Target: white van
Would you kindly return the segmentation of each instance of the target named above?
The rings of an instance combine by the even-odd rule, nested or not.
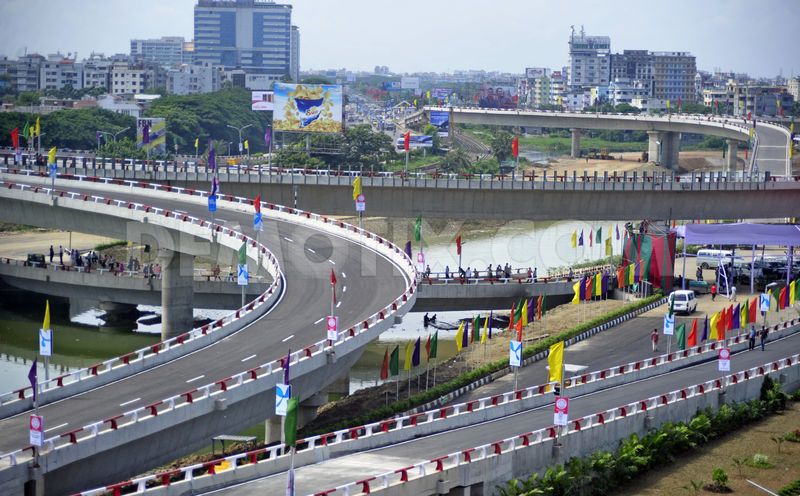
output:
[[[713,267],[717,267],[721,259],[724,262],[728,261],[729,262],[732,255],[732,251],[726,250],[706,249],[702,249],[697,252],[696,264],[704,270]]]

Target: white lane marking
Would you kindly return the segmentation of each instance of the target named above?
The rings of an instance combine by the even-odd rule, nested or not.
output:
[[[201,375],[194,378],[190,379],[185,382],[190,383],[203,378],[205,377],[205,375]]]
[[[286,342],[294,337],[294,334],[291,335],[283,339],[282,342]]]
[[[340,307],[342,302],[340,301],[336,304],[336,308],[339,308]]]
[[[331,260],[327,260],[333,265],[336,265],[335,261]]]
[[[284,239],[288,242],[293,243],[295,242],[291,239],[287,237],[284,237]]]
[[[68,423],[63,423],[63,424],[53,427],[44,430],[45,433],[47,433],[54,430],[59,429],[68,425]]]
[[[244,362],[256,357],[258,355],[254,354],[253,354],[241,360],[241,362]]]
[[[347,277],[346,273],[342,272],[342,276],[345,278],[347,278]]]
[[[315,322],[314,321],[314,325],[316,325],[320,323],[324,320],[325,317],[321,317],[320,319]]]
[[[344,294],[347,290],[347,286],[344,286],[343,289],[342,293],[343,292]]]
[[[120,407],[123,407],[129,405],[138,401],[142,399],[141,398],[137,398],[120,404]]]
[[[308,251],[314,254],[316,254],[316,252],[311,248],[306,248]]]

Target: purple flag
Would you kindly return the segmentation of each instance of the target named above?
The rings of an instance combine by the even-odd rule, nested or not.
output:
[[[412,366],[419,366],[420,362],[420,351],[421,341],[419,337],[418,337],[415,343],[414,349],[412,355]]]
[[[215,170],[216,166],[216,156],[215,151],[213,147],[213,143],[209,141],[209,146],[210,148],[208,154],[208,168],[211,170]]]
[[[491,339],[492,337],[492,325],[493,313],[491,310],[490,312],[488,324],[488,339]]]
[[[269,150],[271,146],[272,130],[270,127],[267,127],[265,131],[264,139],[267,150]]]
[[[33,390],[33,401],[35,404],[36,400],[38,386],[37,371],[37,359],[34,359],[30,370],[28,376],[29,381]]]
[[[583,235],[583,231],[582,229],[578,242],[578,246],[584,246]]]
[[[536,313],[535,311],[534,298],[530,298],[527,303],[528,307],[527,312],[529,322],[533,322],[535,319]]]
[[[464,332],[462,338],[462,348],[467,348],[469,345],[469,330],[470,322],[468,319],[465,324]]]
[[[96,131],[96,140],[98,144],[100,147],[101,135],[100,131]]]
[[[291,351],[289,348],[284,364],[284,384],[289,384],[289,381],[290,377],[289,375],[290,369]]]
[[[620,234],[619,225],[616,225],[616,240],[620,240]]]
[[[412,257],[412,248],[411,241],[407,241],[406,245],[405,246],[405,252],[408,257],[413,260]]]
[[[219,182],[217,178],[216,177],[212,177],[212,181],[211,190],[210,196],[216,196],[217,193],[219,188]]]
[[[150,125],[148,122],[144,122],[142,126],[142,143],[145,144],[149,144],[150,142]]]
[[[708,316],[706,316],[704,323],[703,333],[701,338],[701,342],[707,341],[708,337]]]

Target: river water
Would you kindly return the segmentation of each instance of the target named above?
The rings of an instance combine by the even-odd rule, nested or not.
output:
[[[614,254],[619,254],[621,241],[616,240],[616,222],[540,222],[518,221],[494,228],[463,235],[462,266],[485,270],[488,264],[510,264],[514,267],[536,268],[540,277],[549,271],[567,267],[576,262],[599,259],[605,256],[604,243],[589,242],[589,232],[602,228],[602,239],[607,238],[611,228]],[[49,359],[51,377],[147,346],[158,341],[158,325],[148,329],[151,333],[133,331],[137,323],[130,321],[113,324],[104,322],[102,310],[88,307],[71,316],[66,300],[50,299],[54,355]],[[5,287],[0,289],[0,392],[6,392],[28,385],[27,373],[38,352],[37,334],[43,319],[46,297]],[[421,313],[410,313],[398,324],[370,344],[350,375],[350,392],[376,383],[385,351],[399,345],[403,351],[406,342],[420,337],[424,343],[432,330],[423,329]],[[441,235],[424,248],[426,259],[432,271],[456,270],[458,266],[455,243],[448,235]],[[439,359],[446,359],[456,354],[455,331],[439,331]],[[438,312],[438,320],[455,323],[460,319],[487,312]],[[585,247],[571,248],[572,232],[584,233]],[[210,310],[196,310],[196,316],[215,318],[226,312]],[[39,362],[39,376],[44,378],[44,364]],[[140,306],[139,310],[152,311],[158,308]]]

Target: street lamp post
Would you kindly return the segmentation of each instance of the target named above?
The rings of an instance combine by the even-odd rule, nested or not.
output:
[[[242,155],[243,149],[243,145],[242,134],[243,130],[249,127],[252,127],[252,124],[249,124],[238,128],[232,125],[227,125],[227,127],[237,130],[239,139],[238,144],[239,155]]]

